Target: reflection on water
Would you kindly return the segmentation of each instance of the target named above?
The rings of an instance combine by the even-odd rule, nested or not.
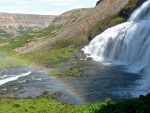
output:
[[[12,97],[20,97],[18,98],[27,97],[33,97],[41,95],[44,91],[48,91],[52,94],[59,91],[60,92],[64,93],[63,94],[58,100],[62,101],[63,102],[71,104],[75,104],[82,105],[83,103],[74,95],[68,90],[60,84],[53,80],[54,79],[46,75],[42,72],[31,67],[27,66],[26,67],[12,68],[8,70],[6,69],[4,69],[0,71],[1,74],[0,83],[4,77],[4,75],[6,80],[13,77],[21,75],[20,76],[19,78],[13,81],[8,81],[7,83],[0,85],[0,94],[1,96]],[[22,73],[26,73],[29,72],[29,71],[33,72],[26,76],[22,76],[21,77]]]
[[[118,100],[127,99],[139,96],[140,94],[145,93],[147,93],[139,88],[140,82],[137,82],[141,79],[141,75],[139,75],[128,73],[123,72],[126,68],[122,66],[105,66],[100,63],[97,63],[93,61],[84,61],[82,62],[77,63],[77,65],[84,69],[85,73],[86,74],[82,77],[70,77],[72,76],[66,77],[50,77],[44,74],[44,73],[29,66],[24,67],[12,68],[8,70],[4,69],[0,71],[0,84],[1,82],[0,89],[0,95],[2,96],[13,97],[26,97],[31,96],[33,97],[38,96],[44,92],[44,91],[48,91],[52,94],[58,91],[62,92],[63,94],[59,99],[60,101],[71,104],[76,104],[81,105],[84,103],[89,102],[93,103],[101,101],[104,101],[105,97],[111,97],[113,101],[114,100]],[[58,70],[62,71],[63,68],[65,70],[69,67],[63,67],[62,69],[60,68],[51,68],[50,71],[54,70]],[[9,82],[2,84],[4,80]],[[16,77],[17,75],[17,79],[11,79]]]
[[[83,77],[72,77],[56,78],[67,86],[71,86],[69,87],[82,98],[83,98],[85,102],[89,102],[94,103],[102,101],[107,97],[111,97],[113,101],[117,100],[121,100],[133,98],[137,97],[141,94],[145,94],[148,92],[142,89],[138,87],[140,87],[141,75],[139,75],[131,73],[126,73],[126,68],[123,66],[107,66],[100,63],[90,62],[82,62],[84,63],[83,68],[85,71],[85,76]]]

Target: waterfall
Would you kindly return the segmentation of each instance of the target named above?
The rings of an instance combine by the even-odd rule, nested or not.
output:
[[[148,0],[140,7],[134,11],[127,22],[121,24],[108,29],[93,39],[88,46],[84,47],[83,50],[86,54],[87,53],[91,55],[89,56],[98,61],[108,61],[114,64],[118,64],[125,65],[128,67],[130,72],[138,73],[149,76],[150,74],[150,0]]]

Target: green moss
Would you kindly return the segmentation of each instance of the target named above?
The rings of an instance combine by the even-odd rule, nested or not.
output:
[[[83,70],[76,67],[73,67],[68,70],[69,71],[63,72],[57,72],[53,71],[50,73],[48,74],[51,76],[75,76],[79,77],[84,75],[84,71]]]
[[[9,39],[8,43],[10,43],[4,46],[2,46],[0,51],[4,52],[8,52],[7,53],[12,55],[13,54],[13,50],[19,47],[20,47],[24,46],[27,42],[27,40],[29,40],[30,38],[30,40],[34,38],[32,35],[28,34],[25,34],[21,36],[18,36],[14,38]]]
[[[49,50],[49,49],[45,47],[46,48],[41,49],[41,50],[29,53],[28,53],[18,56],[20,59],[24,59],[28,62],[30,63],[31,62],[41,64],[47,67],[52,66],[61,66],[64,62],[66,62],[64,63],[69,62],[69,60],[73,60],[75,55],[77,52],[76,50],[70,47],[62,48],[55,49],[53,50]]]
[[[8,44],[4,46],[2,46],[0,51],[6,52],[12,55],[13,53],[14,55],[13,50],[15,49],[26,45],[27,43],[38,40],[38,38],[44,38],[42,37],[47,38],[51,38],[57,35],[57,34],[61,27],[61,25],[57,26],[49,26],[49,27],[42,30],[32,31],[31,31],[20,36],[14,37],[8,40],[7,40],[9,44]],[[21,26],[20,30],[22,28]]]
[[[115,24],[121,22],[125,21],[124,20],[124,18],[120,17],[116,17],[118,18],[111,19],[110,24]]]
[[[131,113],[150,113],[150,111],[149,106],[150,108],[149,102],[150,98],[150,94],[146,95],[148,96],[141,96],[140,98],[136,99],[129,100],[117,102],[108,101],[110,102],[101,102],[93,104],[89,104],[82,106],[74,105],[70,105],[59,102],[48,97],[41,97],[26,99],[22,99],[4,98],[0,98],[0,112],[5,113],[32,113],[30,112],[35,113]],[[55,95],[61,95],[59,92]]]
[[[42,30],[38,30],[33,32],[34,33],[34,37],[35,36],[38,38],[42,38],[43,37],[48,38],[56,36],[60,31],[63,26],[61,25],[50,25],[50,26]]]
[[[26,64],[26,63],[20,60],[15,57],[10,57],[3,60],[0,60],[0,69],[4,68],[8,68],[22,66]]]
[[[138,3],[139,0],[130,0],[119,13],[113,16],[110,16],[105,19],[98,22],[97,25],[98,26],[93,27],[90,31],[87,36],[88,40],[90,41],[97,35],[101,33],[108,28],[109,28],[111,27],[119,24],[126,21],[130,16],[134,9],[137,7]]]
[[[65,105],[59,102],[55,102],[54,100],[45,98],[41,98],[27,99],[18,100],[12,99],[7,99],[5,98],[1,100],[0,103],[0,111],[4,113],[25,113],[25,112],[29,113],[33,112],[31,113],[55,113],[60,111],[62,111],[60,110],[64,108],[68,106],[66,105]]]
[[[14,35],[10,33],[8,33],[0,28],[0,36],[4,38],[7,38],[5,39],[1,39],[0,38],[0,43],[3,42],[8,41],[6,39],[7,39],[11,37]],[[2,40],[3,40],[3,41],[2,42]]]

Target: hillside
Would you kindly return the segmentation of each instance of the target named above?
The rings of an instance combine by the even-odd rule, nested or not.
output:
[[[21,34],[26,32],[27,31],[39,29],[42,29],[48,26],[52,23],[53,19],[57,16],[49,15],[39,15],[23,14],[18,14],[4,13],[0,13],[0,37],[3,38],[8,38],[12,36]]]
[[[76,23],[81,21],[83,17],[84,18],[86,14],[87,13],[92,9],[88,8],[85,8],[81,9],[75,9],[64,13],[54,18],[54,19],[50,26],[42,31],[38,31],[35,33],[37,34],[33,33],[31,34],[35,34],[34,36],[37,36],[38,34],[38,32],[43,32],[43,31],[45,32],[46,31],[50,33],[44,35],[39,38],[43,40],[38,40],[35,42],[36,41],[27,44],[26,46],[19,48],[18,48],[15,50],[17,54],[21,54],[29,52],[32,52],[41,48],[44,46],[48,45],[52,42],[55,41],[60,34],[63,34],[75,25],[76,25]],[[44,38],[47,37],[44,41],[43,38]],[[52,35],[56,34],[55,35],[55,36]]]
[[[139,6],[146,0],[98,0],[102,1],[93,8],[83,9],[78,9],[72,10],[55,17],[50,21],[50,25],[44,24],[49,26],[43,28],[42,25],[38,20],[37,22],[40,27],[30,27],[35,28],[26,33],[22,33],[18,36],[14,36],[5,42],[0,40],[0,68],[7,68],[8,70],[14,66],[18,66],[26,64],[33,66],[36,68],[44,69],[41,71],[49,70],[54,67],[65,66],[72,66],[79,67],[83,68],[83,64],[87,67],[84,69],[88,72],[87,70],[98,71],[98,74],[94,75],[98,76],[104,73],[99,71],[100,69],[109,72],[109,69],[106,67],[99,67],[101,66],[94,67],[90,61],[84,61],[89,63],[92,67],[92,69],[85,64],[79,59],[85,57],[81,49],[86,45],[98,34],[99,34],[108,28],[114,26],[118,24],[126,21],[134,10]],[[122,89],[118,83],[113,80],[115,79],[120,82],[123,73],[127,74],[122,78],[126,81],[123,85],[127,88],[131,90],[131,87],[134,89],[133,91],[137,96],[140,93],[136,93],[136,88],[131,86],[128,88],[125,84],[130,81],[125,77],[129,74],[121,71],[121,67],[119,64],[117,72],[122,72],[118,79],[113,76],[115,73],[111,72],[112,74],[108,73],[104,74],[105,79],[99,78],[101,79],[96,78],[93,80],[88,76],[92,76],[92,74],[85,75],[80,83],[84,80],[86,82],[86,78],[91,82],[84,87],[84,88],[89,90],[95,97],[101,96],[105,96],[104,102],[93,103],[88,103],[82,106],[75,105],[62,103],[57,100],[63,94],[59,91],[53,94],[49,94],[47,90],[39,96],[32,98],[30,96],[24,99],[23,98],[19,99],[17,97],[17,93],[15,94],[15,98],[0,97],[0,109],[2,113],[23,112],[31,112],[36,113],[40,112],[47,113],[87,113],[150,113],[150,94],[145,95],[141,95],[137,98],[133,98],[131,94],[127,91],[125,96],[121,89]],[[110,96],[105,93],[100,93],[96,94],[90,89],[97,90],[95,87],[90,87],[88,86],[102,79],[102,84],[105,84],[109,86],[107,90],[105,86],[104,88],[105,91],[113,91],[114,96],[119,95],[127,99],[126,96],[128,95],[134,99],[126,100],[120,100],[115,102]],[[28,80],[21,79],[20,83],[26,81],[23,85],[30,91],[32,90],[29,87],[33,85],[29,83],[29,86],[24,85],[31,80],[28,77]],[[44,87],[38,86],[37,83],[41,84],[44,79],[39,80],[35,77],[33,77],[34,81],[36,79],[40,82],[36,83],[38,88],[42,89],[43,91]],[[138,84],[139,80],[134,80],[131,76],[131,83]],[[108,79],[108,75],[112,81],[116,86],[105,80]],[[75,88],[66,85],[66,88],[74,90]],[[7,29],[8,37],[12,37],[11,36],[8,31],[9,25]],[[70,71],[71,67],[69,70],[69,75],[72,75],[72,71]],[[21,32],[12,32],[16,35]],[[37,73],[32,73],[36,76],[40,75]],[[120,90],[118,94],[115,87]],[[23,94],[25,90],[21,90],[20,93]],[[31,24],[26,24],[29,29]],[[49,89],[50,89],[49,85],[44,88]],[[110,69],[115,71],[115,67]],[[99,90],[103,90],[100,85]],[[137,51],[136,46],[132,44]],[[2,74],[6,75],[4,70]],[[131,56],[131,52],[127,53]],[[111,84],[113,87],[112,89],[110,88]],[[120,48],[120,45],[115,47]],[[78,60],[81,62],[78,65]],[[54,73],[59,74],[57,72],[53,71]],[[59,80],[55,82],[58,82],[62,83]],[[18,89],[21,89],[20,84]],[[123,49],[123,56],[125,56]],[[13,84],[12,82],[8,87]],[[24,28],[22,31],[26,31]],[[130,46],[128,50],[131,50]],[[90,57],[89,60],[93,60]],[[50,72],[46,72],[47,75]],[[120,74],[116,74],[117,77]],[[84,89],[83,92],[87,92]],[[122,35],[123,33],[118,32]],[[68,73],[66,70],[65,74]],[[44,80],[48,80],[47,78]],[[139,78],[144,82],[141,78]]]
[[[77,58],[82,57],[82,53],[79,52],[84,46],[88,44],[91,39],[96,35],[100,33],[109,27],[111,27],[127,20],[130,15],[132,12],[137,6],[138,5],[142,3],[144,1],[138,0],[122,0],[124,1],[116,0],[103,0],[98,5],[93,8],[89,9],[78,9],[72,10],[62,14],[62,15],[57,16],[51,24],[51,25],[46,28],[42,30],[37,30],[23,35],[10,40],[9,44],[2,43],[1,50],[6,52],[7,51],[12,54],[15,55],[19,55],[20,59],[25,59],[27,62],[34,63],[48,67],[57,64],[72,60]]]
[[[88,38],[91,31],[98,27],[102,23],[104,23],[106,26],[106,23],[110,23],[109,22],[112,17],[112,16],[117,15],[130,0],[126,0],[122,1],[118,0],[103,0],[101,3],[92,9],[88,9],[85,14],[78,19],[74,19],[77,21],[72,20],[73,23],[63,30],[64,31],[60,33],[56,36],[52,38],[46,40],[42,42],[40,40],[40,44],[37,44],[38,42],[36,44],[36,48],[27,47],[18,49],[17,50],[16,52],[20,54],[37,50],[37,48],[39,49],[43,47],[43,45],[46,46],[46,45],[50,46],[51,43],[55,43],[54,42],[60,45],[56,45],[59,46],[63,47],[72,45],[81,49],[83,46],[89,42]],[[67,15],[63,16],[65,14],[63,14],[58,17],[56,17],[56,18],[52,24],[53,25],[63,25],[63,24],[62,20],[61,22],[59,21],[63,18],[65,18],[66,20],[67,23]],[[94,35],[101,32],[103,32],[99,30],[95,32],[97,33],[93,33],[93,36],[96,36]],[[102,22],[105,20],[107,22]],[[55,45],[57,44],[54,44],[51,46]],[[74,13],[73,11],[71,14]],[[58,43],[62,42],[61,43],[61,44]],[[29,49],[27,50],[26,48],[27,48]],[[108,25],[107,28],[109,27]],[[24,51],[19,51],[22,50]],[[66,14],[68,14],[67,12]],[[105,27],[104,29],[106,29]],[[50,48],[52,47],[48,47]]]
[[[81,21],[79,20],[84,17],[86,13],[90,11],[92,9],[90,8],[84,8],[80,9],[74,9],[64,13],[56,17],[52,23],[52,25],[60,25],[64,24],[62,25],[66,24],[71,26],[71,24],[77,21]]]

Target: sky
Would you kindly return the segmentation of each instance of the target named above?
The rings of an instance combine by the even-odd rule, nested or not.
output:
[[[99,0],[0,0],[0,12],[9,13],[19,13],[32,14],[49,15],[59,15],[63,13],[72,9],[81,8],[85,8],[94,7],[96,3]]]

